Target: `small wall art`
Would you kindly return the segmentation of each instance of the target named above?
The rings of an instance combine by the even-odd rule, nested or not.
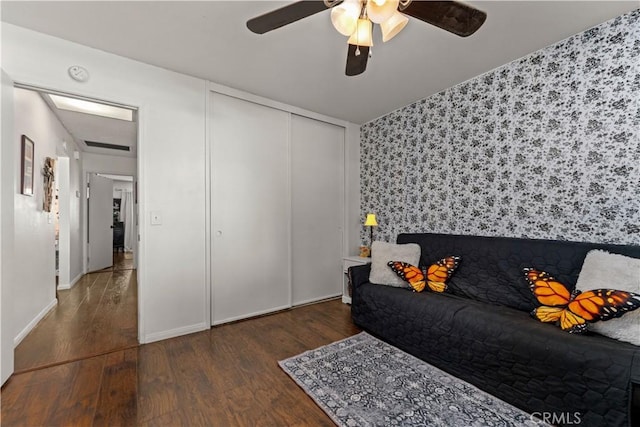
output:
[[[51,212],[52,205],[54,193],[55,167],[55,159],[47,157],[42,171],[44,178],[44,185],[43,210],[47,212]]]
[[[21,142],[21,194],[29,196],[33,196],[34,192],[34,181],[33,177],[34,163],[34,142],[25,135],[22,135]]]

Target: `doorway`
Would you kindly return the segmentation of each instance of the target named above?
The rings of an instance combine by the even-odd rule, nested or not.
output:
[[[136,268],[136,263],[138,224],[137,205],[134,182],[134,176],[102,173],[88,173],[87,177],[89,197],[87,203],[88,237],[87,235],[88,254],[87,264],[89,272],[103,271],[109,269],[116,270],[132,270]]]
[[[130,234],[135,236],[135,242],[121,250],[123,260],[130,259],[130,268],[115,270],[113,241],[114,213],[114,179],[102,177],[88,171],[115,172],[129,181],[132,188],[137,188],[137,111],[133,107],[118,106],[102,101],[28,87],[16,87],[15,91],[22,104],[15,107],[16,117],[31,108],[37,109],[40,114],[30,116],[31,122],[42,121],[34,126],[31,132],[40,132],[37,146],[40,152],[48,151],[57,156],[57,209],[52,212],[48,222],[38,233],[43,234],[51,233],[51,242],[57,242],[50,249],[49,256],[56,257],[58,263],[35,259],[33,264],[51,265],[51,285],[58,278],[56,304],[44,310],[42,316],[29,324],[31,328],[19,342],[15,349],[15,374],[56,365],[138,345],[138,315],[137,272],[134,261],[137,248],[137,196],[131,195],[127,221],[131,221]],[[94,234],[90,233],[89,200],[99,178],[107,182],[105,211],[101,214],[106,218],[108,231],[107,270],[89,264],[87,254],[91,253]],[[125,111],[125,116],[96,115],[95,111],[106,111],[113,107]],[[93,113],[82,111],[82,105],[93,104]]]

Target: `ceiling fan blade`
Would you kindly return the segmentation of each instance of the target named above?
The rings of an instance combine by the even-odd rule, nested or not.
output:
[[[456,1],[420,1],[414,0],[401,12],[462,37],[466,37],[472,34],[480,28],[486,19],[486,13],[470,6]]]
[[[359,46],[360,54],[356,56],[356,51],[358,46],[350,44],[349,43],[348,50],[346,66],[346,72],[345,72],[347,76],[353,76],[358,75],[362,73],[366,70],[367,63],[369,55],[369,47],[363,46]]]
[[[312,15],[327,9],[327,7],[322,0],[317,1],[299,1],[251,19],[246,24],[251,31],[258,34],[263,34]]]

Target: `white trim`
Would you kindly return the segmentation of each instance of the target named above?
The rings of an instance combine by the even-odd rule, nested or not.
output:
[[[14,214],[15,172],[14,161],[16,152],[14,148],[15,144],[5,143],[0,146],[0,269],[0,385],[4,384],[14,372],[13,322],[14,306],[12,296],[12,289],[15,282],[12,277],[13,271],[13,250],[15,237]],[[1,138],[3,142],[14,140],[14,89],[12,79],[4,69],[0,69],[1,81],[0,91],[1,129]]]
[[[337,298],[343,295],[341,294],[343,293],[335,293],[337,294],[332,294],[324,296],[311,298],[311,299],[296,302],[296,304],[292,306],[293,308],[302,306],[315,303],[317,302],[324,301]]]
[[[148,192],[146,176],[146,170],[144,167],[144,156],[146,151],[145,128],[148,108],[146,104],[142,103],[138,106],[138,127],[136,167],[136,176],[134,176],[134,191],[137,190],[137,194],[134,194],[134,200],[137,200],[137,207],[136,216],[137,220],[134,259],[134,267],[136,268],[137,280],[138,304],[137,310],[138,318],[138,333],[137,337],[140,344],[144,343],[146,338],[146,325],[145,318],[146,314],[147,288],[146,250],[145,239],[147,226],[146,215],[146,199]]]
[[[350,304],[352,303],[352,298],[348,296],[344,296],[343,294],[342,299],[342,303],[351,305]]]
[[[14,348],[18,346],[22,341],[33,329],[38,323],[41,320],[47,315],[49,311],[55,307],[58,303],[58,300],[54,298],[41,312],[36,315],[36,316],[14,339]]]
[[[264,310],[232,317],[214,322],[213,325],[218,325],[235,321],[240,320],[248,319],[254,317],[261,316],[267,314],[274,313],[280,311],[286,310],[292,307],[288,305],[283,305],[283,306],[271,308]]]
[[[212,214],[213,210],[212,199],[212,148],[213,141],[211,136],[212,124],[211,116],[212,112],[212,98],[213,94],[207,80],[205,94],[205,197],[205,231],[204,235],[205,245],[205,283],[204,281],[205,290],[204,313],[210,326],[213,322],[213,306],[212,295],[213,291],[212,272],[212,248],[213,244],[212,221]]]
[[[360,201],[361,197],[360,190],[360,125],[350,124],[345,130],[345,156],[344,161],[345,181],[345,216],[344,220],[345,228],[345,234],[343,250],[343,255],[357,252],[361,243],[360,234],[360,230],[362,226],[360,222]]]
[[[292,114],[290,111],[287,116],[287,192],[288,204],[287,215],[288,231],[289,235],[287,252],[288,268],[288,303],[289,307],[292,307],[294,303],[293,280],[293,241],[294,237],[293,222],[293,196],[292,192],[293,187],[292,178],[293,174],[292,169],[293,168],[292,161],[292,132]]]
[[[287,112],[313,119],[325,122],[346,128],[350,122],[338,119],[318,113],[266,98],[247,92],[211,82],[207,82],[209,83],[208,87],[209,91],[241,99],[258,104]]]
[[[154,333],[144,336],[144,340],[140,340],[140,344],[146,344],[158,341],[176,337],[202,331],[207,330],[211,327],[205,322],[201,322],[201,323],[159,332]]]
[[[79,273],[69,284],[60,283],[57,287],[58,290],[67,290],[72,288],[84,275],[83,273]]]

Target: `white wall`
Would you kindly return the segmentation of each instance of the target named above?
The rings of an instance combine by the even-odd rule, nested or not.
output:
[[[13,81],[139,107],[139,200],[141,213],[140,222],[139,297],[140,301],[139,320],[141,342],[147,342],[208,328],[208,307],[205,274],[205,122],[206,85],[204,81],[103,52],[8,24],[2,24],[2,67]],[[67,68],[75,63],[88,69],[91,78],[85,83],[77,83],[67,76]],[[149,217],[151,211],[161,213],[163,225],[150,226]],[[84,170],[93,169],[91,155],[84,155]],[[125,174],[130,172],[109,170]]]
[[[113,183],[113,198],[121,198],[122,192],[123,191],[132,192],[133,190],[133,183],[129,181],[124,181],[114,180]]]
[[[345,223],[346,228],[345,239],[345,255],[359,255],[359,246],[362,244],[360,238],[360,231],[363,226],[364,218],[360,218],[360,126],[349,122],[346,128],[345,139],[345,179],[346,185],[345,198],[346,196],[345,211],[346,216]]]
[[[75,159],[73,155],[73,150],[68,150],[69,156],[69,219],[70,261],[69,271],[70,285],[72,285],[84,274],[83,265],[83,243],[84,233],[82,227],[82,182],[83,160],[85,156],[81,155],[80,159]]]
[[[103,172],[118,175],[137,176],[137,159],[129,157],[89,153],[85,152],[82,159],[84,172]]]
[[[1,123],[0,166],[0,324],[0,384],[4,384],[13,371],[14,361],[14,353],[12,319],[13,310],[12,306],[13,276],[12,253],[14,245],[14,200],[15,186],[13,181],[14,171],[13,163],[15,150],[13,142],[14,115],[13,84],[7,74],[3,70],[1,74],[2,80],[0,110]]]
[[[208,93],[206,81],[175,73],[4,23],[2,29],[2,67],[12,79],[18,82],[132,106],[139,108],[139,156],[137,166],[140,217],[139,324],[141,342],[149,342],[208,328],[209,319],[207,251],[210,231],[206,225],[208,190],[205,177],[207,173],[206,105]],[[350,251],[359,245],[358,182],[350,181],[348,185],[349,200],[347,210],[351,227],[344,245]],[[357,126],[347,129],[349,165],[357,164],[358,136]],[[77,83],[67,76],[67,67],[78,64],[88,69],[91,78],[85,83]],[[84,171],[97,171],[96,160],[91,154],[84,153]],[[162,225],[149,225],[151,212],[161,214]],[[131,170],[111,170],[105,172],[132,175]],[[350,180],[357,176],[357,172],[347,171]]]
[[[14,89],[14,132],[13,143],[20,147],[21,135],[27,135],[34,143],[34,196],[21,195],[19,191],[21,151],[18,147],[14,154],[14,172],[13,180],[16,184],[14,207],[15,216],[14,221],[15,238],[13,254],[14,278],[15,284],[12,297],[14,337],[15,345],[21,340],[56,302],[55,287],[55,214],[43,211],[44,185],[41,171],[46,157],[56,158],[57,146],[62,145],[63,141],[71,141],[72,137],[60,123],[38,93],[22,89]]]
[[[78,281],[83,274],[82,256],[83,252],[83,233],[81,215],[82,164],[81,159],[75,159],[73,153],[79,149],[74,141],[66,140],[66,150],[58,143],[58,173],[56,177],[56,183],[59,187],[59,248],[60,256],[58,289],[68,289]]]
[[[58,289],[64,289],[71,287],[70,266],[70,222],[70,214],[69,210],[71,193],[69,189],[70,173],[70,165],[69,158],[65,156],[59,155],[56,163],[55,182],[56,191],[58,192],[58,251],[59,255],[58,270]]]

